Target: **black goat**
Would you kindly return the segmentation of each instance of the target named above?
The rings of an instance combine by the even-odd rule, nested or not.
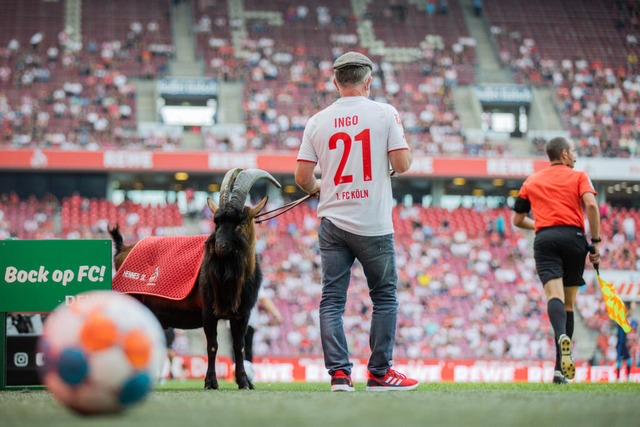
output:
[[[229,319],[234,357],[236,362],[235,376],[239,389],[254,389],[253,385],[246,375],[243,363],[244,338],[251,310],[256,303],[262,279],[261,267],[255,250],[256,240],[254,218],[266,205],[269,196],[264,197],[255,207],[244,206],[248,192],[257,180],[265,178],[280,189],[280,184],[267,172],[257,169],[244,170],[238,168],[228,171],[221,184],[219,207],[209,198],[208,205],[214,215],[215,229],[205,242],[205,252],[197,282],[188,296],[181,300],[172,300],[159,297],[134,295],[154,312],[164,328],[173,327],[184,329],[204,328],[207,344],[208,367],[205,379],[205,389],[218,389],[215,367],[215,360],[218,350],[217,325],[218,319]],[[121,266],[134,245],[125,246],[117,225],[109,231],[115,243],[116,253],[114,257],[116,269]]]

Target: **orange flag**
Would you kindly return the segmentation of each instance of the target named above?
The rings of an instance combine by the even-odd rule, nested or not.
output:
[[[616,293],[613,285],[601,278],[598,271],[597,277],[609,317],[617,323],[624,331],[626,333],[630,332],[632,328],[626,318],[626,309],[624,303]]]

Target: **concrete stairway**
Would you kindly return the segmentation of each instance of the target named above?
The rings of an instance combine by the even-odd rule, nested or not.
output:
[[[175,51],[174,58],[170,64],[170,74],[174,77],[200,77],[204,76],[202,63],[196,60],[195,53],[195,40],[193,32],[193,20],[191,2],[181,2],[172,6],[172,12],[171,17],[172,21],[173,43]]]
[[[484,17],[476,17],[473,12],[473,7],[472,0],[459,0],[460,5],[463,12],[464,19],[470,34],[476,41],[477,64],[476,69],[477,82],[486,84],[488,83],[513,84],[513,79],[509,69],[501,66],[495,46],[491,39],[488,25]]]
[[[481,125],[481,116],[482,108],[479,101],[477,100],[473,86],[458,86],[453,89],[453,92],[456,112],[462,123],[463,129],[480,129]]]
[[[512,84],[513,80],[508,69],[502,69],[495,49],[490,37],[488,27],[483,17],[476,17],[473,12],[472,0],[458,0],[463,13],[464,19],[470,34],[476,41],[477,64],[475,68],[477,84]],[[476,98],[473,86],[459,86],[454,89],[454,95],[456,112],[463,124],[463,128],[471,133],[479,133],[481,126],[481,116],[482,108],[480,103]]]
[[[195,38],[192,30],[193,24],[192,10],[189,2],[184,1],[172,6],[172,16],[173,42],[175,49],[175,55],[170,64],[170,70],[169,77],[180,78],[205,78],[203,64],[195,56]],[[244,120],[244,114],[242,108],[242,84],[235,82],[220,82],[218,123],[224,125],[234,125],[241,126]],[[133,82],[136,86],[137,91],[136,106],[138,121],[143,122],[158,122],[156,107],[156,82],[145,80],[137,80]],[[182,139],[182,149],[189,150],[200,150],[204,148],[204,140],[201,132],[192,132],[185,129]]]
[[[548,88],[538,88],[532,87],[532,104],[529,116],[530,123],[529,128],[533,130],[564,131],[557,111],[554,104],[552,89]]]
[[[156,107],[156,86],[155,81],[137,79],[139,80],[132,81],[136,88],[136,114],[138,122],[154,122],[158,121]]]
[[[71,40],[78,42],[82,42],[82,0],[67,0],[65,3],[65,29]]]
[[[470,35],[476,40],[477,63],[476,68],[476,83],[481,84],[501,84],[505,85],[514,84],[514,80],[508,67],[503,67],[500,63],[496,47],[492,40],[488,23],[484,16],[477,17],[473,12],[473,0],[458,0]],[[563,133],[563,128],[553,98],[552,90],[548,88],[540,88],[532,87],[532,99],[529,112],[528,137],[522,138],[511,138],[509,142],[510,150],[517,156],[531,156],[531,145],[529,141],[532,135],[542,135],[546,136],[556,133]],[[480,132],[480,120],[481,106],[472,88],[459,87],[455,89],[456,111],[462,122],[464,129],[471,133]]]
[[[236,82],[221,82],[220,86],[219,101],[221,108],[219,112],[218,118],[219,124],[242,124],[244,121],[244,114],[242,104],[242,83]]]

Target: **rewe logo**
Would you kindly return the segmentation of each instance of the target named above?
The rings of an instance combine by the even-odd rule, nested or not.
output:
[[[41,168],[46,167],[48,163],[48,159],[46,155],[39,149],[35,149],[33,155],[30,160],[30,163],[33,168]]]

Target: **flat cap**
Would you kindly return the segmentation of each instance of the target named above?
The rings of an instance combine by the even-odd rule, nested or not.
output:
[[[360,53],[351,51],[346,53],[345,53],[336,59],[333,65],[333,69],[338,70],[350,66],[366,66],[373,70],[373,64],[371,60],[366,56]]]

